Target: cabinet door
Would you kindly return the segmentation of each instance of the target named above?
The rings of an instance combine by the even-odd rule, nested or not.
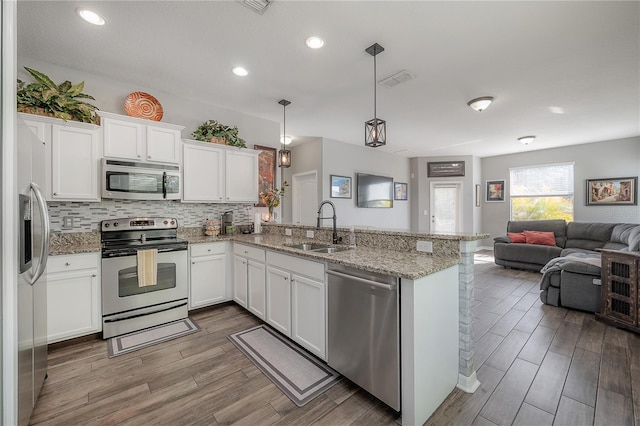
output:
[[[226,152],[225,185],[227,202],[258,202],[258,162],[256,153],[239,150],[229,150]]]
[[[48,344],[93,333],[101,332],[101,317],[100,287],[97,269],[85,269],[74,271],[47,274],[47,324]]]
[[[265,266],[263,263],[259,263],[249,260],[248,263],[248,278],[247,282],[248,294],[248,304],[247,309],[261,319],[266,320],[266,294],[265,271]]]
[[[146,160],[152,162],[159,162],[164,163],[179,164],[180,160],[180,153],[181,135],[180,131],[166,128],[157,127],[149,125],[146,130]]]
[[[267,317],[266,322],[287,336],[291,338],[291,282],[289,273],[273,267],[267,267],[267,276],[266,280],[267,290]]]
[[[296,275],[292,275],[292,338],[311,352],[323,359],[326,360],[326,318],[325,309],[326,301],[324,283]]]
[[[82,200],[99,201],[98,191],[99,153],[99,131],[58,125],[54,124],[52,128],[52,200]]]
[[[137,160],[141,160],[144,152],[144,125],[125,121],[115,120],[107,118],[102,118],[102,123],[104,135],[104,156],[108,157],[123,158]]]
[[[248,271],[248,263],[247,259],[240,256],[235,255],[234,259],[233,300],[241,306],[247,309],[247,293]]]
[[[202,201],[215,202],[224,202],[224,151],[207,147],[204,147],[184,144],[183,147],[183,160],[184,164],[183,169],[183,201],[204,202]]]
[[[190,273],[190,284],[189,305],[190,309],[206,306],[225,301],[226,299],[226,284],[225,255],[210,256],[191,258]]]
[[[37,137],[41,144],[37,147],[33,146],[32,159],[32,180],[39,185],[45,195],[46,201],[52,201],[51,180],[51,124],[25,119],[26,125]]]

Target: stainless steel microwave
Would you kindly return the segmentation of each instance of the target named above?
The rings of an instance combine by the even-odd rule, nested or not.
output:
[[[181,198],[182,188],[180,166],[133,162],[120,160],[102,159],[102,187],[101,194],[102,198],[146,200],[177,200]]]

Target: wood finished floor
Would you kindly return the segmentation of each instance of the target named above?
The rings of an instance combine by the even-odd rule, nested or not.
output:
[[[108,359],[105,341],[92,341],[50,350],[48,377],[33,414],[31,424],[62,425],[126,425],[233,424],[256,425],[288,424],[303,425],[396,425],[401,421],[393,411],[345,379],[302,408],[298,408],[227,340],[229,334],[260,324],[256,318],[234,305],[227,305],[192,315],[204,330],[194,334],[112,359]],[[540,274],[499,268],[487,252],[476,254],[475,306],[476,365],[481,386],[473,395],[454,389],[426,425],[552,425],[640,425],[640,336],[596,322],[592,314],[544,305],[539,302],[537,284]]]

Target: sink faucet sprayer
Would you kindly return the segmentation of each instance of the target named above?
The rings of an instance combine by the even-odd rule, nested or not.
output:
[[[337,218],[336,213],[335,206],[330,200],[325,200],[320,203],[319,208],[317,214],[317,229],[320,229],[321,220],[326,219],[333,219],[333,232],[332,236],[333,240],[333,244],[337,244],[342,238],[338,238],[336,227],[336,222]],[[332,208],[333,212],[333,217],[321,217],[322,208],[325,204],[329,204]]]

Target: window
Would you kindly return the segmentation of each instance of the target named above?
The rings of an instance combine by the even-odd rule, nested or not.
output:
[[[573,221],[574,191],[574,178],[573,173],[574,163],[564,163],[529,167],[514,168],[510,169],[510,188],[511,220],[565,219],[567,221]]]

